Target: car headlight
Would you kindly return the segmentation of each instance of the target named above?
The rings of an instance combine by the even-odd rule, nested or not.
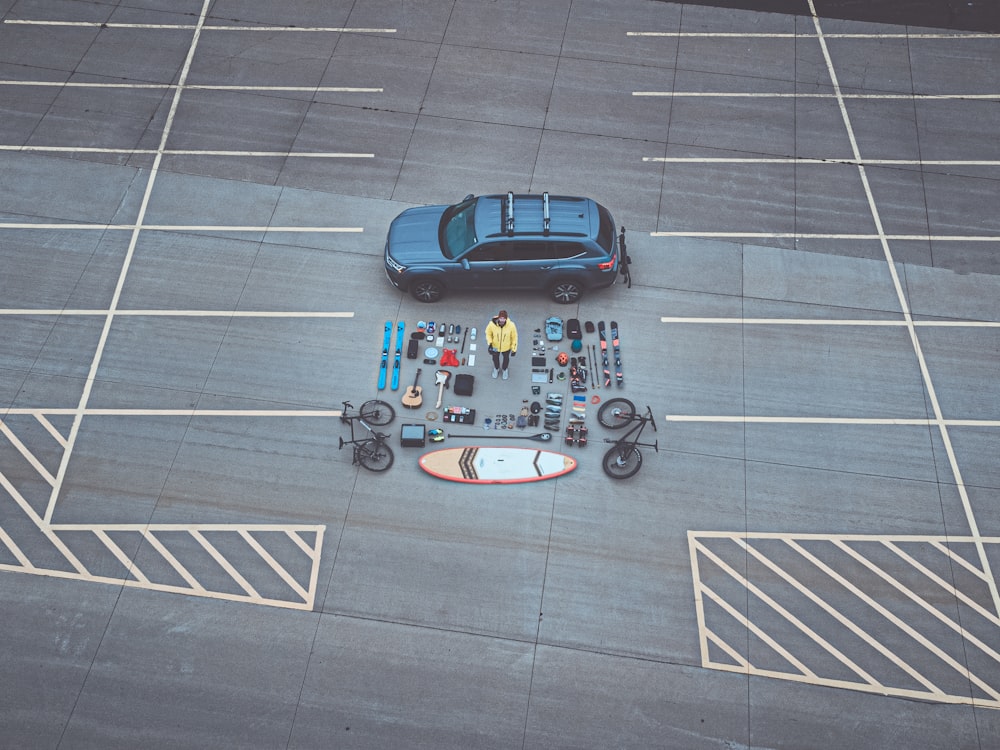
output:
[[[385,254],[384,254],[386,266],[390,268],[397,273],[401,273],[406,270],[406,267],[393,259],[389,252],[389,251],[387,242],[385,249]]]

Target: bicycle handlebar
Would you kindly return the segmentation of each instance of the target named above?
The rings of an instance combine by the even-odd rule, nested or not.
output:
[[[651,409],[652,408],[647,404],[647,418],[652,427],[653,427],[654,431],[658,431],[655,422]]]

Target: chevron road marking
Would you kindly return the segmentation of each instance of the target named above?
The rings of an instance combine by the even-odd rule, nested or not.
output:
[[[6,549],[15,562],[0,563],[0,571],[30,574],[295,609],[311,610],[314,606],[325,525],[249,524],[66,524],[48,522],[31,505],[4,471],[0,471],[0,485],[51,547],[43,549],[35,539],[32,550],[17,541],[0,525],[0,550]],[[11,416],[32,416],[64,454],[68,441],[55,427],[48,417],[111,415],[119,416],[256,417],[340,417],[341,410],[208,410],[100,409],[10,409],[0,421],[0,434],[51,488],[55,479],[40,457],[16,433],[9,423]],[[183,560],[183,543],[173,548],[169,537],[193,540],[226,576],[214,586],[201,581],[199,570]],[[122,548],[122,536],[132,539],[137,553],[141,546],[148,557],[146,571]],[[102,564],[100,552],[81,542],[81,532],[92,535],[110,556]],[[92,570],[112,560],[121,568],[121,575],[99,575]],[[66,566],[50,562],[53,549]],[[256,579],[265,581],[271,593],[264,594]],[[208,534],[226,541],[226,552]],[[45,557],[47,564],[36,564],[31,557]],[[226,581],[235,583],[239,591],[228,590]],[[183,584],[171,580],[176,575]]]
[[[688,531],[702,667],[915,699],[1000,709],[1000,619],[990,609],[989,581],[959,551],[975,556],[978,544],[1000,545],[1000,538],[919,536],[797,534]],[[761,563],[774,577],[744,574],[726,561],[727,547],[730,558]],[[973,577],[954,584],[928,566],[937,565],[946,570],[956,562]],[[924,595],[902,581],[916,576],[930,586]],[[842,573],[853,562],[860,563],[872,576]],[[750,648],[747,632],[769,648]],[[836,661],[825,663],[817,657],[817,647]],[[889,586],[890,594],[874,592],[880,582]],[[855,679],[846,678],[835,664],[846,667]],[[960,614],[949,603],[953,596],[960,607]],[[889,551],[888,561],[872,559]],[[897,610],[913,604],[905,617]],[[777,668],[775,656],[789,668]]]

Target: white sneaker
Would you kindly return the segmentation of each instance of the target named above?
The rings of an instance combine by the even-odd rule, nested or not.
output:
[[[497,368],[494,368],[492,374],[492,378],[496,379],[498,377],[499,371]]]
[[[503,380],[507,380],[508,378],[508,374],[509,374],[507,369],[504,369],[503,371],[502,378]]]

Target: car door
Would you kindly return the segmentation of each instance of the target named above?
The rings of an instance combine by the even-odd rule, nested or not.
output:
[[[566,276],[584,278],[590,274],[589,267],[592,263],[586,247],[583,243],[572,241],[558,243],[554,253],[558,258],[554,263],[558,269],[561,277]]]
[[[506,261],[504,255],[504,248],[508,241],[487,241],[473,248],[464,256],[462,278],[455,281],[463,288],[479,289],[503,288],[505,284]]]
[[[553,256],[553,243],[545,239],[515,239],[509,243],[510,247],[506,265],[505,284],[508,288],[538,289],[546,287],[550,281],[553,272],[558,265]]]

